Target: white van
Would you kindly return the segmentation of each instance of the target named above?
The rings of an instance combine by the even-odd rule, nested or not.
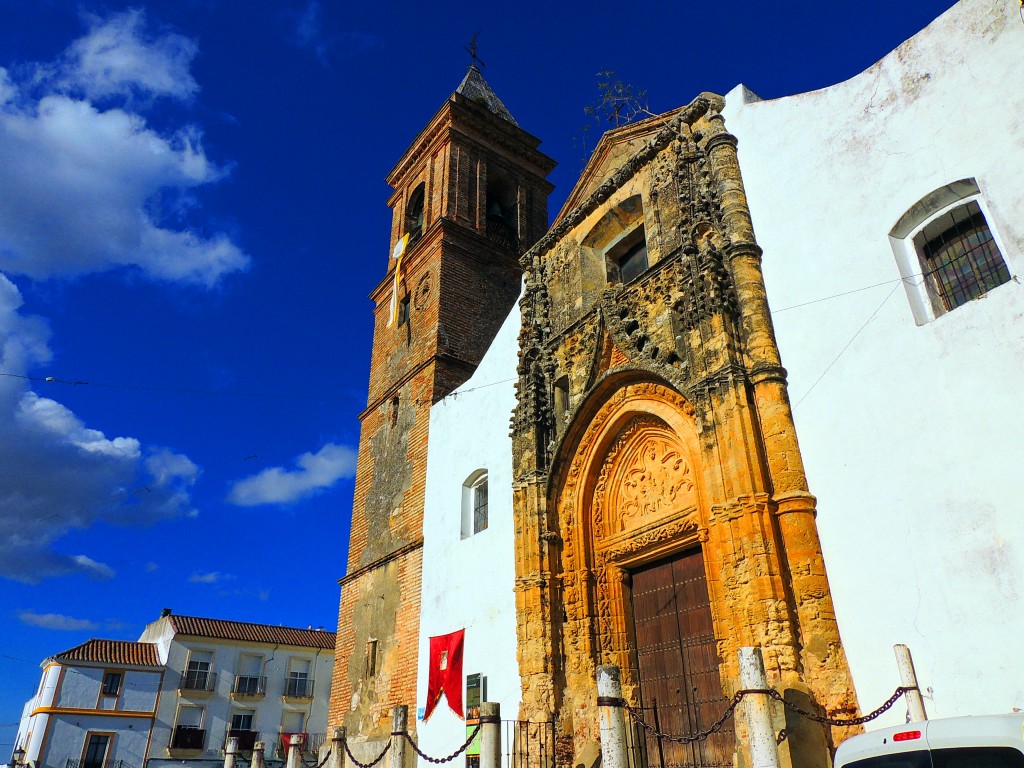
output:
[[[877,730],[852,737],[841,744],[836,752],[834,768],[1024,768],[1024,712],[1004,715],[976,716],[930,720]]]

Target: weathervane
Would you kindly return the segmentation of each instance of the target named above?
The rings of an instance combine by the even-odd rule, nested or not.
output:
[[[476,66],[479,62],[480,67],[486,67],[486,64],[479,57],[477,51],[478,50],[477,39],[480,33],[476,32],[472,37],[468,46],[464,46],[464,50],[469,53],[472,59],[472,66]]]

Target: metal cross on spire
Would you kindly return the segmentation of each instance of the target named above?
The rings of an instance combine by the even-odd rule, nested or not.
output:
[[[472,37],[468,46],[464,46],[464,48],[470,55],[472,59],[472,65],[475,66],[479,63],[480,67],[486,67],[486,64],[479,57],[477,52],[478,48],[477,41],[480,32],[476,32]]]

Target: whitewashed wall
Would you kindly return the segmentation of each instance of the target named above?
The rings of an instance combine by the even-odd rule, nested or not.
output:
[[[482,673],[488,680],[487,700],[499,702],[503,719],[516,719],[520,700],[520,683],[516,658],[512,501],[512,457],[509,423],[515,404],[514,378],[516,369],[520,315],[517,306],[506,320],[471,380],[431,408],[425,498],[422,601],[421,605],[417,716],[426,705],[430,637],[465,628],[464,674]],[[444,698],[426,722],[416,720],[419,742],[428,755],[447,756],[466,739],[465,723],[450,711]],[[489,512],[488,529],[462,539],[462,487],[468,476],[485,467],[489,478]]]
[[[1024,291],[1016,279],[926,324],[916,325],[887,235],[904,212],[931,191],[962,178],[976,178],[984,207],[1012,276],[1024,273],[1024,26],[1011,0],[965,0],[876,65],[848,81],[820,91],[761,102],[739,86],[727,96],[726,128],[739,138],[739,155],[758,240],[764,250],[764,271],[811,488],[818,498],[818,522],[844,642],[862,707],[869,710],[884,700],[898,683],[891,645],[902,641],[911,647],[931,715],[1005,712],[1024,705],[1024,517],[1019,489],[1024,465]],[[882,722],[900,722],[902,710]]]

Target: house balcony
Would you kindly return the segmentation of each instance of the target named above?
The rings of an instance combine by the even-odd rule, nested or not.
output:
[[[266,696],[266,677],[260,676],[254,676],[236,675],[234,681],[231,694],[234,699],[260,699]]]
[[[204,750],[205,740],[206,733],[205,729],[192,726],[179,725],[174,728],[169,746],[169,750],[173,752],[191,752]]]
[[[66,760],[65,768],[104,768],[104,760],[95,761],[83,759],[69,759]],[[107,768],[129,768],[129,764],[122,760],[111,760],[105,764]]]
[[[178,688],[180,692],[186,691],[193,695],[200,694],[209,694],[215,689],[216,681],[216,674],[205,671],[201,671],[190,670],[182,673]]]
[[[288,699],[307,700],[313,698],[314,681],[308,678],[296,677],[287,677],[284,681],[284,697]]]
[[[237,750],[243,752],[250,752],[254,750],[254,745],[259,739],[259,734],[257,731],[236,729],[228,729],[227,738],[236,738],[238,742]]]

